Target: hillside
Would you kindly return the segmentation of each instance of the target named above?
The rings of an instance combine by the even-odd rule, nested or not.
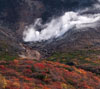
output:
[[[57,0],[56,2],[52,0],[47,0],[49,1],[43,0],[17,0],[13,2],[13,0],[10,0],[8,3],[8,0],[1,0],[0,3],[0,41],[1,39],[0,45],[0,49],[1,47],[3,51],[0,51],[4,54],[8,49],[9,54],[12,55],[19,55],[22,50],[23,53],[22,45],[21,47],[20,43],[27,46],[27,47],[37,50],[44,56],[46,56],[57,51],[62,52],[66,52],[74,50],[89,49],[99,49],[100,45],[100,35],[99,37],[100,30],[99,32],[100,28],[99,22],[98,22],[96,27],[94,28],[90,27],[84,28],[79,29],[73,28],[61,37],[57,38],[58,39],[53,39],[53,41],[50,40],[45,42],[28,42],[28,43],[23,41],[23,31],[24,31],[26,26],[29,26],[34,24],[36,19],[40,17],[43,21],[43,23],[50,22],[52,18],[56,18],[64,14],[65,12],[72,11],[80,10],[80,9],[84,10],[87,8],[92,8],[90,7],[98,3],[99,5],[99,1],[97,0],[86,0],[82,1],[76,0]],[[99,14],[100,10],[93,7],[93,9],[88,10],[81,13],[82,14]],[[10,45],[7,47],[2,47],[2,45],[4,46],[5,44]],[[2,41],[3,39],[3,43]]]
[[[0,89],[100,89],[100,0],[0,0]]]
[[[58,62],[46,61],[47,60],[39,61],[35,61],[27,59],[16,59],[13,61],[0,61],[0,89],[100,89],[100,76],[97,74],[87,70],[83,69],[80,67],[75,67],[73,64],[73,66],[62,64]],[[88,65],[88,63],[84,64],[87,65]]]

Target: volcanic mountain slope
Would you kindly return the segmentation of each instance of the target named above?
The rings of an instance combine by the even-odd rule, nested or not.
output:
[[[74,66],[71,66],[59,63],[60,62],[44,61],[36,61],[25,59],[16,59],[13,61],[8,61],[10,62],[4,61],[0,61],[0,89],[100,89],[100,76],[95,74],[90,71],[87,71],[81,68],[78,68]],[[88,63],[85,64],[88,65]]]
[[[83,31],[77,30],[78,31],[72,30],[71,30],[61,37],[60,37],[57,39],[46,41],[42,43],[43,42],[39,42],[33,43],[35,42],[27,43],[25,44],[28,45],[28,46],[33,48],[34,49],[38,50],[41,54],[47,56],[51,56],[52,53],[61,52],[59,53],[63,52],[62,53],[66,52],[64,53],[69,52],[74,52],[78,50],[100,50],[100,42],[99,38],[100,40],[100,34],[99,36],[100,32],[100,28],[99,27],[95,28],[85,28],[85,32],[83,27]]]
[[[66,12],[70,12],[70,11],[74,12],[74,16],[78,10],[82,10],[82,12],[75,16],[77,17],[77,18],[71,18],[70,22],[74,19],[77,23],[78,16],[82,16],[93,15],[92,19],[95,19],[96,15],[98,17],[100,12],[100,0],[14,0],[8,0],[0,0],[0,89],[100,89],[100,34],[100,20],[96,19],[97,22],[93,23],[95,24],[87,24],[90,26],[84,27],[87,23],[82,27],[84,28],[77,28],[78,25],[73,27],[60,37],[39,42],[27,42],[23,41],[23,34],[24,30],[27,30],[28,26],[33,25],[38,17],[44,20],[41,24],[44,24],[49,22],[54,18],[59,18],[59,16],[61,16]],[[39,34],[39,32],[43,29],[37,29]],[[89,8],[93,6],[96,8]],[[42,58],[44,60],[39,60]],[[17,57],[20,56],[21,58]]]
[[[28,24],[32,23],[34,20],[34,18],[36,18],[40,16],[41,16],[41,15],[44,11],[45,9],[42,3],[43,2],[36,1],[32,0],[34,1],[28,0],[15,0],[17,1],[9,0],[10,1],[6,0],[0,0],[0,50],[1,48],[0,52],[1,51],[0,55],[1,53],[4,57],[4,55],[9,53],[9,55],[15,54],[13,55],[18,55],[18,51],[19,53],[22,49],[23,50],[21,45],[20,47],[20,43],[22,43],[22,36],[25,25]]]
[[[80,50],[85,49],[91,50],[89,49],[95,49],[99,50],[100,46],[99,43],[100,45],[100,39],[99,41],[100,37],[99,35],[100,33],[100,27],[95,27],[97,28],[84,28],[83,27],[83,32],[81,28],[81,32],[80,30],[78,31],[74,31],[73,29],[70,33],[69,31],[69,35],[68,33],[66,37],[66,34],[65,37],[60,40],[57,40],[57,44],[58,42],[57,47],[58,49],[59,47],[58,51],[59,49],[62,50],[63,53],[65,50],[65,53],[67,49],[69,52],[70,50],[71,49],[75,50],[82,49]],[[84,30],[85,29],[85,32]]]
[[[0,44],[1,52],[7,53],[14,54],[14,55],[19,52],[23,51],[22,46],[20,46],[20,43],[25,45],[33,49],[37,50],[44,55],[48,55],[52,53],[53,52],[59,51],[60,52],[66,52],[71,50],[88,49],[99,49],[99,43],[100,45],[99,37],[100,39],[99,33],[100,29],[99,24],[95,29],[93,28],[83,28],[84,31],[79,30],[79,31],[70,30],[67,35],[65,34],[64,36],[57,39],[54,39],[52,42],[51,40],[44,42],[36,42],[27,43],[23,42],[23,32],[25,28],[25,26],[27,26],[34,23],[34,22],[36,18],[40,18],[42,17],[44,23],[48,22],[52,17],[56,17],[61,16],[64,12],[69,11],[75,11],[78,9],[84,9],[89,7],[98,2],[99,4],[98,0],[86,0],[82,1],[76,0],[56,0],[58,1],[50,0],[15,0],[17,1],[9,0],[9,3],[8,0],[0,0]],[[99,8],[98,10],[88,11],[84,13],[97,13],[99,12]],[[7,46],[8,48],[5,47]]]
[[[42,42],[30,42],[25,44],[27,44],[34,49],[36,49],[40,51],[43,55],[48,55],[52,53],[53,52],[66,52],[74,50],[84,50],[82,49],[95,50],[93,49],[99,50],[100,45],[99,47],[100,41],[99,42],[100,35],[99,37],[100,29],[100,25],[98,21],[97,23],[91,24],[93,25],[89,27],[78,28],[78,29],[74,27],[72,28],[62,36],[56,39],[50,40]],[[61,12],[68,11],[74,11],[80,8],[83,10],[85,10],[87,8],[89,9],[93,4],[97,2],[97,0],[83,1],[84,2],[75,0],[69,1],[64,1],[58,0],[57,2],[49,1],[51,2],[43,0],[43,3],[45,7],[46,5],[46,10],[43,15],[43,20],[48,18],[50,17],[49,15],[53,16],[52,15],[52,13],[54,17],[60,17],[58,16],[62,14]],[[80,14],[86,14],[84,15],[91,14],[92,12],[92,16],[94,14],[98,14],[100,11],[99,9],[91,8],[91,9],[84,12],[84,11]],[[72,5],[73,7],[71,8],[70,6]],[[96,26],[92,27],[94,25],[96,24]],[[42,34],[42,33],[43,32],[39,33]],[[51,12],[56,12],[54,13]],[[47,16],[44,15],[46,14]],[[51,30],[53,29],[52,27]],[[35,37],[34,39],[36,39]],[[54,4],[51,4],[52,3]]]
[[[40,17],[42,13],[43,13],[45,9],[42,3],[42,2],[31,0],[16,0],[15,2],[12,0],[10,0],[8,3],[8,0],[1,0],[0,3],[0,20],[1,26],[7,27],[9,28],[14,32],[16,32],[16,35],[20,36],[20,34],[21,36],[24,29],[24,27],[26,24],[30,24],[34,22],[34,19]]]
[[[0,58],[4,57],[2,58],[4,58],[8,56],[13,56],[13,57],[17,56],[17,54],[19,50],[20,49],[21,49],[18,44],[17,40],[15,39],[17,39],[14,34],[15,33],[10,30],[11,29],[6,28],[2,27],[4,28],[0,27]],[[6,32],[6,30],[7,30],[7,31]]]

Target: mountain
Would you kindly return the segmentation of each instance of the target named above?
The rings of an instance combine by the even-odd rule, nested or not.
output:
[[[43,9],[44,7],[42,3],[38,1],[24,0],[15,0],[17,1],[9,0],[11,1],[5,0],[0,0],[0,41],[1,41],[0,43],[1,53],[6,54],[4,53],[9,53],[10,55],[14,54],[15,56],[17,52],[17,55],[19,51],[22,50],[22,46],[21,48],[20,43],[22,43],[22,35],[24,28],[27,25],[25,24],[29,24],[33,22],[35,18],[39,17],[40,15],[41,17],[41,13],[43,13],[45,9]],[[3,47],[6,46],[8,47]]]
[[[0,89],[100,89],[100,0],[0,0]]]
[[[9,0],[9,3],[8,0],[0,0],[0,40],[1,40],[0,44],[1,52],[12,54],[20,54],[21,50],[24,54],[26,48],[27,51],[27,47],[31,50],[37,50],[42,54],[45,56],[46,55],[50,55],[51,53],[59,51],[60,52],[66,52],[75,50],[92,49],[99,49],[100,40],[98,39],[100,38],[99,33],[99,21],[95,28],[88,27],[86,28],[82,28],[75,31],[74,28],[73,28],[61,37],[60,37],[56,39],[43,42],[24,42],[23,39],[23,31],[24,31],[26,26],[30,26],[29,25],[34,23],[34,22],[37,18],[41,18],[43,19],[43,23],[49,22],[54,16],[56,18],[64,14],[64,12],[73,11],[75,11],[79,9],[83,9],[88,8],[97,3],[99,3],[99,1],[97,0],[86,0],[82,1],[76,0],[56,0],[58,1],[51,0],[45,1],[47,0],[15,0],[17,1]],[[100,10],[99,9],[98,9],[91,10],[83,12],[82,14],[87,14],[89,13],[98,14]],[[7,45],[8,47],[9,48],[6,48],[2,46]],[[22,45],[24,45],[25,46],[23,50]]]

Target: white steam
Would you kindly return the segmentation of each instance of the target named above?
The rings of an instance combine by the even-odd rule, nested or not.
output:
[[[29,25],[31,26],[26,27],[25,31],[23,33],[23,39],[25,42],[38,41],[42,41],[51,39],[56,38],[61,36],[69,30],[73,28],[76,29],[78,29],[88,27],[94,27],[96,24],[96,22],[100,21],[100,13],[96,14],[90,14],[80,15],[80,13],[83,13],[89,11],[94,11],[98,10],[99,12],[100,8],[100,0],[98,0],[98,3],[94,3],[92,6],[92,7],[85,8],[84,10],[79,11],[79,10],[76,12],[71,11],[69,12],[65,12],[65,14],[64,15],[57,18],[54,18],[49,22],[45,24],[42,24],[42,20],[43,19],[39,18],[35,21],[34,25]]]
[[[36,41],[41,41],[50,39],[59,37],[60,36],[61,36],[70,29],[73,28],[73,27],[78,29],[79,28],[93,26],[94,23],[100,20],[100,14],[88,15],[80,15],[79,13],[73,12],[66,12],[64,15],[58,18],[53,19],[48,23],[45,24],[41,24],[42,20],[41,19],[37,19],[34,25],[32,25],[26,28],[26,29],[23,34],[24,36],[24,38],[23,38],[25,42]],[[40,31],[38,31],[38,28],[42,30]]]

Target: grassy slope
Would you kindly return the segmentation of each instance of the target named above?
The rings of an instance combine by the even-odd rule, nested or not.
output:
[[[17,56],[17,55],[15,51],[14,52],[15,48],[13,48],[10,44],[10,42],[8,42],[5,40],[1,40],[0,43],[0,60],[13,60],[18,57]],[[12,44],[12,43],[11,42],[11,44]]]
[[[50,57],[47,59],[50,61],[57,61],[61,63],[73,66],[79,67],[80,69],[80,67],[86,70],[91,71],[95,73],[100,74],[99,68],[100,66],[100,58],[99,54],[100,56],[100,51],[98,50],[99,51],[95,50],[87,50],[89,51],[84,50],[84,52],[82,49],[81,51],[77,51],[66,53],[55,53]]]

